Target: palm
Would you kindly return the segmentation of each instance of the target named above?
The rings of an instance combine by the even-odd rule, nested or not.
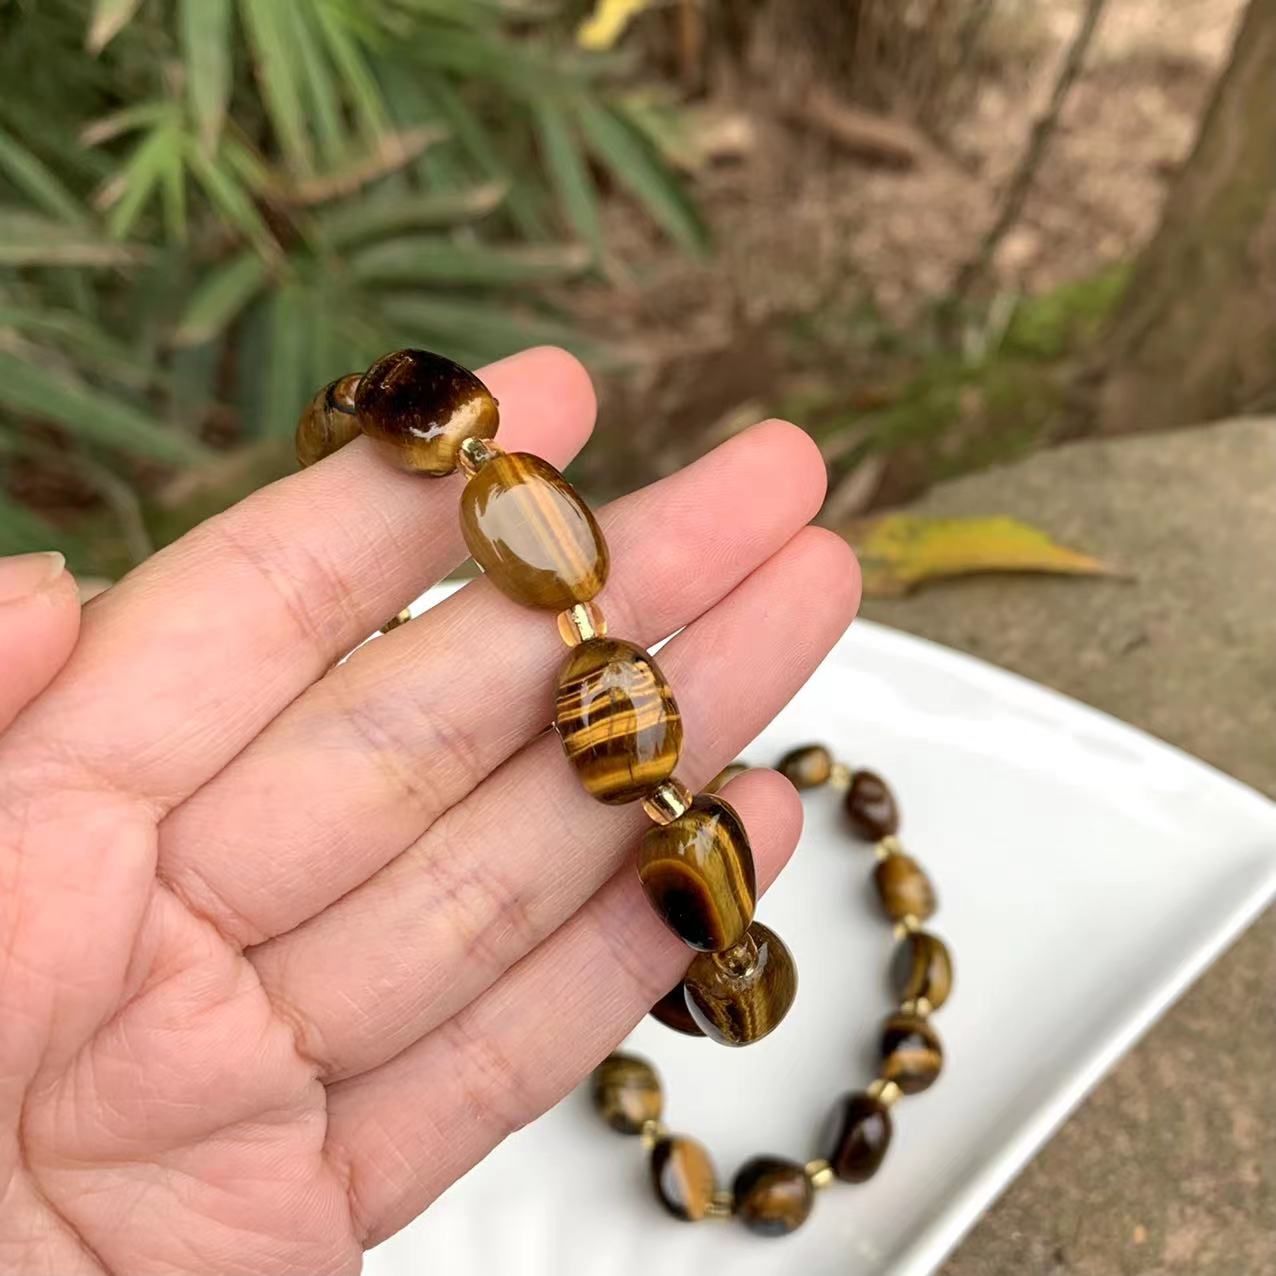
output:
[[[567,1091],[677,978],[685,952],[651,915],[623,861],[643,817],[585,798],[542,729],[560,645],[547,618],[519,611],[482,582],[331,670],[333,660],[462,556],[455,527],[456,482],[421,482],[393,473],[358,442],[319,466],[262,493],[187,537],[89,606],[71,659],[0,738],[0,1185],[0,1271],[272,1272],[357,1270],[362,1250],[400,1227],[505,1135]],[[837,539],[801,529],[823,490],[818,458],[792,429],[771,425],[606,512],[616,567],[604,601],[614,632],[646,642],[687,624],[662,659],[689,725],[683,775],[701,782],[732,757],[804,679],[853,613],[854,562]],[[593,401],[576,364],[542,350],[488,370],[505,415],[501,441],[565,460],[588,433]],[[761,772],[736,781],[731,794],[752,828],[761,879],[768,882],[793,846],[801,813],[783,781]],[[0,657],[58,621],[56,610],[8,618],[0,606]],[[15,663],[36,693],[55,641]]]

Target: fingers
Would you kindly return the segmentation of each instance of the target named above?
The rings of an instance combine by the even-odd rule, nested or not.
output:
[[[361,438],[312,468],[273,484],[198,528],[144,564],[86,608],[83,634],[72,661],[78,686],[93,685],[96,695],[49,705],[47,724],[73,746],[87,771],[164,812],[216,772],[336,659],[465,557],[456,514],[461,478],[431,479],[399,473]],[[587,376],[577,362],[562,351],[541,348],[502,362],[482,372],[502,404],[502,445],[531,448],[562,464],[582,445],[593,424],[594,402]]]
[[[401,1228],[508,1134],[556,1103],[622,1038],[686,968],[689,953],[653,914],[630,867],[614,875],[586,906],[482,996],[444,1026],[378,1069],[329,1088],[327,1153],[347,1180],[357,1233],[369,1247]],[[727,794],[750,828],[761,889],[769,885],[792,853],[801,829],[802,809],[794,789],[773,772],[751,772],[730,784]]]
[[[72,651],[79,630],[80,608],[74,580],[65,569],[65,560],[59,552],[45,552],[0,559],[0,731],[7,727],[22,709],[47,687]]]
[[[391,1057],[456,1013],[571,916],[631,854],[647,820],[637,805],[607,808],[584,793],[553,735],[535,740],[382,872],[300,928],[251,953],[267,993],[293,1020],[304,1051],[328,1078],[361,1072]],[[661,668],[677,690],[688,742],[677,772],[687,784],[699,786],[740,753],[804,683],[850,621],[859,595],[853,557],[844,541],[827,531],[807,528],[715,608],[680,633],[660,654]]]
[[[251,944],[289,930],[369,878],[551,720],[554,677],[565,655],[552,616],[516,606],[485,581],[477,581],[431,612],[370,645],[311,689],[220,775],[166,821],[161,831],[161,871],[173,887],[236,942]],[[704,612],[791,538],[817,510],[824,491],[824,464],[810,439],[792,426],[773,421],[739,436],[690,468],[620,501],[601,513],[612,551],[612,576],[600,599],[614,633],[645,644],[660,638]]]

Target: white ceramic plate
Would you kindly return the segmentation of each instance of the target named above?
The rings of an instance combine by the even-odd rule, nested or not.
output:
[[[662,1214],[650,1193],[640,1142],[611,1133],[593,1116],[584,1087],[508,1141],[440,1198],[420,1220],[367,1257],[370,1276],[444,1273],[448,1276],[679,1276],[706,1272],[915,1276],[932,1270],[1102,1074],[1276,893],[1276,804],[1177,750],[1090,708],[972,658],[868,622],[858,622],[746,758],[767,765],[789,746],[818,739],[852,762],[876,768],[895,787],[903,813],[902,839],[930,871],[941,897],[934,928],[948,940],[955,958],[955,992],[934,1020],[948,1051],[944,1073],[932,1089],[897,1106],[893,1146],[876,1178],[860,1188],[836,1184],[820,1195],[809,1223],[784,1240],[757,1239],[735,1223],[681,1224]],[[876,1029],[889,1004],[885,979],[891,941],[867,894],[872,852],[846,835],[831,791],[808,798],[806,830],[794,863],[760,904],[760,918],[783,934],[797,957],[802,985],[789,1017],[770,1039],[738,1052],[679,1036],[648,1019],[628,1043],[655,1062],[667,1088],[666,1122],[706,1142],[726,1179],[747,1156],[764,1151],[808,1160],[832,1099],[871,1078]]]

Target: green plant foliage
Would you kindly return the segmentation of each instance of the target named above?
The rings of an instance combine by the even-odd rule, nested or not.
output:
[[[703,224],[651,139],[627,114],[624,63],[613,54],[586,54],[571,39],[573,9],[560,14],[554,0],[13,0],[0,12],[0,387],[0,477],[64,460],[68,473],[108,473],[150,504],[150,492],[175,468],[209,465],[214,452],[286,435],[311,388],[400,344],[427,344],[472,363],[540,341],[586,344],[545,302],[546,289],[604,265],[600,185],[625,193],[675,242],[697,253],[707,245]],[[36,541],[50,530],[42,515],[16,506],[17,482],[0,482],[0,553]]]

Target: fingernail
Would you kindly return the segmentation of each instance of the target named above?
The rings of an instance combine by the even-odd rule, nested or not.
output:
[[[37,594],[60,576],[65,566],[65,556],[58,551],[46,551],[4,558],[0,558],[0,602],[11,602]]]

